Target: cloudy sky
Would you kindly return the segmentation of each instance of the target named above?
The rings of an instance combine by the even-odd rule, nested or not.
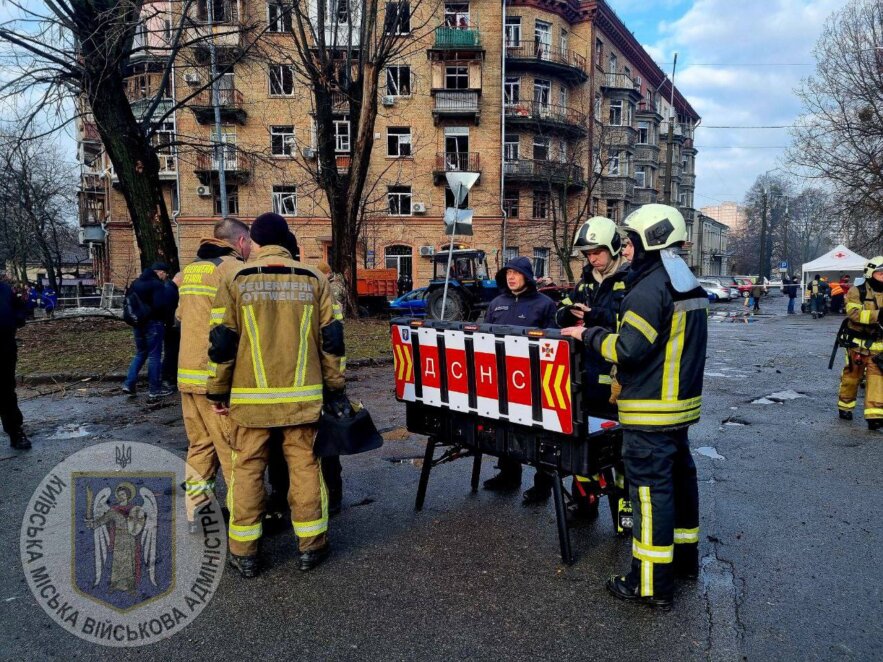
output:
[[[757,176],[779,164],[790,139],[788,129],[719,129],[714,127],[776,126],[791,125],[801,110],[793,91],[802,78],[814,73],[812,49],[829,15],[844,6],[844,0],[636,0],[607,0],[610,5],[669,76],[674,52],[678,52],[678,66],[675,83],[702,117],[702,124],[697,132],[697,184],[695,206],[700,207],[730,200],[740,201]]]

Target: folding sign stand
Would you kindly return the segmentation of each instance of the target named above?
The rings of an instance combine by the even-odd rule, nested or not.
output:
[[[482,454],[513,459],[551,475],[562,560],[569,565],[573,560],[566,517],[566,493],[561,482],[566,475],[607,476],[605,491],[613,486],[611,470],[620,460],[621,432],[616,422],[584,417],[581,408],[581,351],[575,351],[574,341],[556,331],[458,322],[422,321],[399,318],[391,321],[397,399],[406,403],[407,430],[429,436],[415,506],[419,512],[423,505],[432,467],[464,457],[473,456],[472,488],[477,490]],[[446,449],[437,459],[435,453],[437,447]]]

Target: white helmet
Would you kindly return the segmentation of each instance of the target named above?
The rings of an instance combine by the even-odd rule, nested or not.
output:
[[[624,221],[625,228],[639,235],[645,251],[659,251],[683,242],[687,241],[687,228],[682,214],[674,207],[661,204],[646,204],[629,214]]]
[[[573,249],[579,251],[588,251],[602,247],[608,249],[614,258],[621,252],[622,241],[614,222],[606,217],[596,216],[586,221],[579,229],[574,240]]]

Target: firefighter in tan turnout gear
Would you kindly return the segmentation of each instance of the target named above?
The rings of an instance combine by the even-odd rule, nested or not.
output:
[[[866,379],[864,415],[870,430],[883,429],[883,374],[877,360],[883,352],[883,330],[880,325],[879,311],[883,305],[883,255],[871,259],[865,269],[865,282],[849,288],[846,297],[846,313],[848,318],[845,328],[841,330],[842,344],[846,345],[846,364],[842,373],[838,401],[839,417],[851,421],[856,404],[857,391],[862,378]]]
[[[231,450],[229,444],[230,427],[228,419],[215,414],[210,403],[205,397],[207,381],[215,366],[208,361],[208,351],[211,310],[221,280],[248,257],[251,245],[248,227],[239,220],[228,218],[216,223],[213,238],[203,239],[197,251],[197,259],[185,267],[180,275],[179,290],[179,304],[175,315],[181,321],[181,342],[178,360],[177,382],[181,397],[183,419],[189,443],[187,459],[188,472],[192,469],[193,475],[188,475],[185,484],[188,517],[191,529],[195,532],[194,510],[205,492],[213,491],[219,463],[226,480],[230,479]]]
[[[208,378],[207,395],[218,413],[228,413],[233,422],[231,477],[229,481],[229,561],[245,577],[255,577],[259,572],[258,551],[264,505],[263,475],[267,463],[269,428],[282,428],[283,450],[290,476],[289,500],[294,531],[299,540],[299,570],[308,571],[327,558],[328,499],[319,464],[312,451],[321,408],[344,409],[349,406],[344,393],[344,344],[342,323],[335,318],[328,282],[317,270],[295,260],[285,247],[297,244],[282,216],[267,212],[256,219],[251,228],[252,250],[251,262],[241,266],[221,283],[211,316],[219,323],[211,329],[209,358],[217,363],[216,374]]]

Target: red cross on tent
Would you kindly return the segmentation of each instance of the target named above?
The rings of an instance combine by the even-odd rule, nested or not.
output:
[[[839,251],[833,255],[835,256],[833,257],[840,259],[846,257],[846,253],[842,252],[843,251]]]

